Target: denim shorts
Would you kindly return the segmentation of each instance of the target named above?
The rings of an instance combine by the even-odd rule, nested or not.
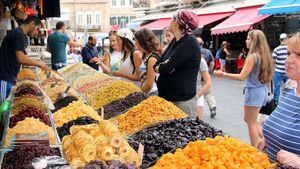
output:
[[[261,107],[265,105],[266,105],[268,93],[267,86],[261,86],[263,87],[251,88],[245,87],[243,92],[244,96],[244,105],[247,106]]]

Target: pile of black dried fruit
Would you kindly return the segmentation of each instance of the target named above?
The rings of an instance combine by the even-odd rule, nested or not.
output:
[[[66,107],[71,103],[74,101],[77,101],[78,99],[77,97],[73,96],[67,96],[67,97],[57,100],[54,104],[55,109],[52,111],[53,113],[62,108]]]
[[[62,140],[65,135],[69,135],[70,133],[70,128],[74,125],[84,125],[91,124],[95,123],[93,124],[97,124],[99,123],[98,121],[91,118],[87,116],[83,116],[81,117],[80,117],[74,120],[70,121],[67,123],[66,123],[62,126],[57,128],[57,131],[60,138]]]
[[[138,104],[149,97],[148,95],[142,92],[134,92],[125,97],[125,98],[114,101],[104,106],[104,119],[109,119],[117,116],[123,113],[130,108]],[[99,109],[98,111],[99,115],[101,113],[101,109]]]
[[[25,84],[22,84],[18,87],[17,88],[15,93],[15,97],[17,97],[28,94],[31,94],[38,97],[43,97],[43,94],[40,88],[32,84],[28,83],[23,83]]]
[[[22,109],[22,110],[18,112],[18,114],[11,117],[10,120],[9,127],[12,128],[20,121],[22,121],[27,117],[33,117],[40,120],[42,122],[49,126],[51,126],[51,123],[48,115],[41,111],[37,108],[35,107],[29,106]]]
[[[2,169],[33,169],[33,167],[31,164],[32,160],[37,157],[46,156],[60,156],[59,149],[57,148],[52,148],[49,146],[42,145],[40,144],[31,143],[29,144],[23,144],[14,148],[13,151],[12,151],[5,153],[4,158],[2,164]]]
[[[203,140],[208,137],[213,138],[218,135],[222,136],[225,134],[221,130],[217,130],[205,123],[201,120],[190,117],[186,118],[173,120],[163,123],[159,124],[155,126],[149,127],[136,133],[128,138],[128,143],[137,151],[140,142],[144,147],[144,155],[142,164],[142,168],[146,167],[153,162],[158,159],[163,155],[177,148],[186,146],[189,142],[199,140]]]
[[[86,165],[83,169],[137,169],[137,167],[133,164],[126,164],[116,160],[108,161],[105,165],[102,161],[96,160],[94,160],[92,161]]]

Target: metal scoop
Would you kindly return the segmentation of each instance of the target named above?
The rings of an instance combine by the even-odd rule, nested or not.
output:
[[[68,85],[65,91],[64,92],[59,94],[58,99],[62,99],[66,97],[70,96],[70,94],[68,92],[71,86],[72,85]]]

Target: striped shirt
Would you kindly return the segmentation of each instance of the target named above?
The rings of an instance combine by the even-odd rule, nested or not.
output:
[[[263,133],[266,140],[267,151],[269,156],[270,160],[275,161],[277,153],[282,149],[298,155],[300,156],[300,97],[295,95],[295,89],[288,89],[283,92],[283,95],[277,107],[266,121],[263,127]]]
[[[275,71],[281,73],[285,73],[285,63],[287,55],[287,46],[281,45],[277,47],[274,50],[272,56],[274,60],[275,58]]]

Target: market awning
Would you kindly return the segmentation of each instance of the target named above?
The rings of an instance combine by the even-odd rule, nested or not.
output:
[[[133,29],[137,29],[141,26],[139,25],[144,21],[134,21],[136,22],[131,22],[126,24],[126,28]]]
[[[208,14],[204,14],[198,15],[199,21],[199,27],[204,27],[204,26],[214,22],[220,20],[229,16],[233,14],[235,12],[227,12],[223,13],[218,13]]]
[[[247,31],[251,29],[253,25],[261,21],[270,16],[271,15],[258,15],[258,8],[262,6],[251,6],[253,7],[249,7],[239,8],[237,12],[235,13],[227,19],[218,25],[211,29],[212,35],[222,34],[238,32]]]
[[[300,12],[300,0],[271,0],[269,3],[260,8],[259,9],[259,14],[287,14],[291,13]]]
[[[140,28],[146,28],[152,30],[162,30],[170,25],[171,19],[172,18],[162,18],[150,23],[143,26]]]

